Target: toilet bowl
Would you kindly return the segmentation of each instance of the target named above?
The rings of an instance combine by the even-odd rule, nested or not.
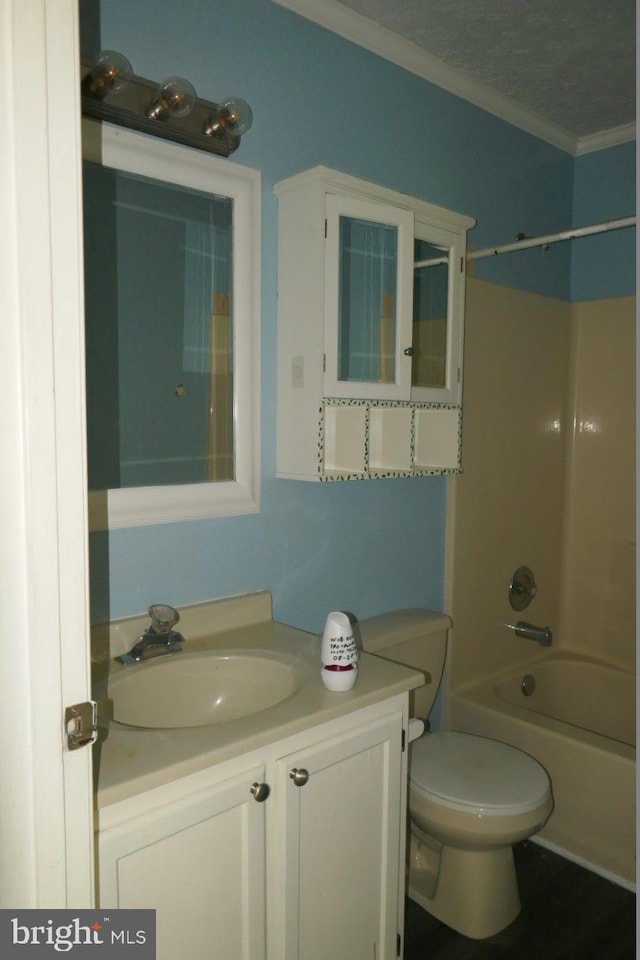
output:
[[[464,733],[447,731],[425,735],[411,745],[409,792],[409,822],[408,895],[434,916],[466,936],[479,939],[493,935],[508,926],[521,910],[511,845],[533,835],[547,820],[553,807],[548,775],[537,761],[518,750],[503,743]]]
[[[439,920],[474,940],[492,936],[510,924],[521,909],[511,845],[533,835],[544,825],[553,808],[549,775],[535,759],[507,744],[468,733],[445,731],[425,734],[411,744],[409,759],[409,825],[407,895]],[[359,629],[363,650],[422,671],[428,683],[415,691],[411,706],[411,717],[428,718],[443,671],[450,620],[446,615],[415,609],[389,613],[360,622]]]

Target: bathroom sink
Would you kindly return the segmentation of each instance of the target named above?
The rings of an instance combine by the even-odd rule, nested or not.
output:
[[[174,728],[226,723],[264,710],[294,695],[307,679],[308,669],[303,662],[290,655],[261,651],[224,651],[189,653],[185,652],[129,666],[111,674],[107,686],[107,702],[105,712],[109,719],[127,725],[151,728]]]

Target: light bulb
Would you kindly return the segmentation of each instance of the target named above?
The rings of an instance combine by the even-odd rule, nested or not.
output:
[[[226,98],[219,106],[218,110],[213,114],[205,125],[204,131],[207,135],[240,137],[252,126],[252,112],[248,103],[240,98]]]
[[[108,94],[117,94],[123,90],[134,74],[130,63],[126,57],[116,51],[105,50],[98,53],[93,59],[90,73],[84,78],[83,87],[83,92],[101,99]]]
[[[170,117],[179,118],[187,116],[194,108],[197,97],[195,89],[189,81],[181,77],[173,76],[164,81],[158,89],[157,97],[150,105],[147,111],[147,116],[155,119],[166,120]]]
[[[226,121],[225,125],[229,133],[237,136],[241,136],[248,131],[252,124],[252,111],[248,103],[244,100],[240,98],[226,98],[221,105],[226,114]]]

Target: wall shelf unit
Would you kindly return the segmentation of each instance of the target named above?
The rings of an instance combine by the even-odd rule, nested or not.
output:
[[[393,190],[318,166],[274,185],[279,207],[278,422],[277,476],[320,481],[443,474],[461,471],[462,364],[466,234],[476,221]]]

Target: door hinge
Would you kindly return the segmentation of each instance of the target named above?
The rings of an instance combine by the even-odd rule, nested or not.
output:
[[[403,728],[401,732],[401,744],[402,752],[404,752],[406,747],[406,732],[404,728]]]
[[[68,750],[75,750],[93,743],[97,740],[98,733],[97,716],[97,703],[91,700],[69,706],[65,708],[64,723]]]
[[[401,935],[398,931],[397,935],[396,950],[396,954],[399,958],[401,956],[402,948],[402,940]]]
[[[327,218],[325,218],[324,223],[324,236],[326,240],[328,233],[328,222]]]
[[[323,353],[322,368],[322,372],[325,373],[326,373],[326,355],[327,354]]]
[[[464,257],[461,257],[460,260],[460,272],[463,273],[464,271]]]

